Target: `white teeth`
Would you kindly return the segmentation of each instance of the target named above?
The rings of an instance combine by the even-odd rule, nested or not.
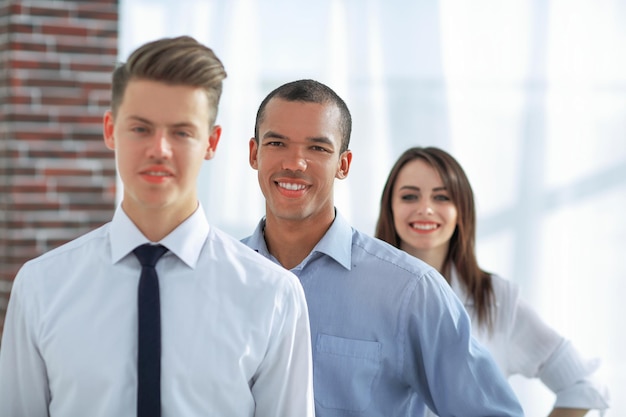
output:
[[[148,171],[147,174],[153,176],[166,176],[170,175],[166,172],[162,171],[158,171],[154,172],[152,171]]]
[[[433,230],[437,228],[437,225],[435,224],[412,224],[411,226],[416,229],[423,230]]]
[[[278,185],[282,188],[284,188],[288,190],[292,190],[294,191],[298,190],[302,190],[306,188],[306,186],[305,185],[289,183],[279,182]]]

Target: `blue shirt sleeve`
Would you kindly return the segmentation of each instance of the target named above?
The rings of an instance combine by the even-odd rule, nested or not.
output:
[[[443,279],[431,271],[413,283],[413,288],[406,293],[404,315],[406,334],[403,341],[404,350],[402,367],[406,379],[423,398],[425,403],[441,417],[461,415],[465,417],[480,416],[523,416],[523,412],[515,395],[499,369],[485,348],[471,336],[470,320],[461,303]],[[412,415],[421,415],[418,410]]]

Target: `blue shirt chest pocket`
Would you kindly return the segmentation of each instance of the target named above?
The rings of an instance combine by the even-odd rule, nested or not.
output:
[[[382,353],[382,347],[381,342],[350,339],[322,334],[318,334],[315,348],[314,365],[314,386],[315,400],[318,405],[325,408],[343,410],[353,412],[361,412],[368,408],[371,401],[374,382],[379,372]]]

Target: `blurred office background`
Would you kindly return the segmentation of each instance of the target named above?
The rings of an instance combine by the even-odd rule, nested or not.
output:
[[[336,205],[358,228],[373,234],[381,190],[392,163],[407,146],[436,145],[449,151],[462,162],[475,189],[478,207],[478,247],[480,264],[520,284],[522,293],[549,323],[575,342],[584,354],[603,358],[602,373],[613,393],[609,416],[626,416],[626,352],[623,320],[626,289],[626,264],[621,259],[626,249],[626,0],[575,1],[525,0],[322,0],[318,1],[266,0],[120,0],[119,54],[122,60],[137,45],[156,37],[189,34],[212,46],[229,71],[218,121],[225,128],[216,158],[207,163],[199,185],[210,222],[240,238],[251,233],[265,209],[254,171],[247,164],[247,141],[252,135],[257,105],[270,90],[287,81],[310,77],[330,85],[345,99],[353,114],[353,167],[347,180],[337,183]],[[513,377],[513,383],[529,416],[547,415],[554,397],[538,382]]]
[[[223,61],[228,72],[218,120],[224,129],[216,158],[206,163],[200,181],[201,199],[211,223],[239,238],[249,235],[265,211],[255,172],[248,165],[248,139],[252,136],[257,105],[268,92],[280,84],[300,78],[314,78],[334,88],[351,107],[354,123],[351,147],[354,153],[352,169],[347,180],[336,182],[336,205],[357,228],[373,234],[381,191],[390,166],[406,147],[433,145],[448,150],[462,163],[473,185],[478,205],[478,253],[482,266],[518,283],[524,296],[548,322],[573,341],[586,356],[602,358],[602,375],[612,392],[612,407],[605,416],[626,416],[626,347],[623,320],[626,310],[622,297],[626,292],[626,264],[621,260],[626,244],[626,0],[318,0],[118,0],[119,28],[117,55],[121,61],[138,45],[159,37],[189,34],[212,47]],[[547,415],[554,397],[538,382],[515,377],[511,381],[529,416]],[[111,191],[111,160],[102,165],[82,167],[98,176],[88,179]],[[59,9],[72,2],[79,9],[92,2],[34,1],[16,1],[32,8],[46,4]],[[96,140],[98,127],[90,127],[75,135]],[[95,122],[102,110],[96,105],[89,108]],[[96,222],[104,222],[110,211],[100,210]],[[1,292],[9,293],[10,282],[1,280]],[[68,213],[65,222],[75,221],[76,215]],[[109,56],[99,61],[108,68]],[[100,87],[107,80],[97,76]],[[69,118],[62,125],[74,126]],[[0,7],[12,2],[0,0]]]

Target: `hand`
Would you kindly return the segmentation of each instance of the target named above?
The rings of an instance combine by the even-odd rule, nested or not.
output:
[[[582,417],[586,415],[589,410],[587,409],[562,408],[555,408],[549,415],[548,417]]]

